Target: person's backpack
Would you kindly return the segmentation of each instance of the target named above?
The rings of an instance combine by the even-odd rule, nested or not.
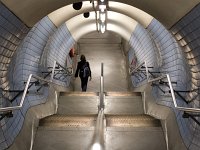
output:
[[[87,61],[82,67],[83,76],[84,78],[89,76],[90,74],[90,70],[88,66],[88,65]]]

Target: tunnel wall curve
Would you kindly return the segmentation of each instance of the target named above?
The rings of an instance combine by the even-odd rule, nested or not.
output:
[[[55,29],[55,27],[51,21],[46,17],[45,18],[38,22],[28,33],[17,48],[15,54],[14,54],[10,63],[9,72],[9,80],[11,83],[14,89],[23,90],[28,77],[31,74],[40,75],[39,62],[40,58],[49,36],[50,36]],[[4,122],[4,126],[2,133],[4,136],[5,142],[7,147],[11,145],[13,142],[15,138],[19,133],[23,125],[26,114],[29,108],[36,105],[46,102],[48,94],[48,87],[46,87],[41,90],[42,94],[31,94],[26,96],[22,109],[14,111],[13,112],[13,117],[11,118],[5,118],[0,122]],[[13,100],[12,106],[18,105],[21,99],[21,96],[18,96],[14,102]],[[30,90],[35,91],[38,87],[34,86],[32,86]]]
[[[175,87],[178,89],[182,88],[187,90],[194,89],[199,87],[199,28],[200,24],[199,19],[200,6],[198,5],[187,15],[184,17],[170,29],[171,33],[167,32],[167,31],[162,25],[158,24],[155,20],[149,25],[147,29],[150,33],[161,53],[159,55],[163,58],[159,65],[161,70],[165,71],[171,74],[174,80],[178,80],[178,84]],[[27,34],[29,30],[20,20],[1,4],[0,15],[2,20],[0,26],[0,32],[2,33],[0,37],[2,40],[0,47],[1,49],[1,61],[0,65],[2,66],[1,75],[1,86],[5,88],[9,88],[13,86],[7,78],[12,78],[12,72],[16,71],[15,67],[10,67],[12,63],[16,61],[19,56],[24,56],[27,51],[18,52],[13,56],[18,47],[23,47],[21,42]],[[24,113],[29,106],[27,102],[27,106],[25,106],[22,111],[16,112],[14,119],[6,119],[1,121],[0,138],[0,148],[4,149],[8,147],[13,141],[16,136],[19,132],[23,122]],[[182,119],[181,113],[175,111],[182,136],[188,149],[195,150],[200,148],[199,137],[199,126],[190,119]],[[190,105],[199,107],[199,92],[195,92],[184,96],[195,99]],[[22,71],[18,72],[14,72],[21,78],[29,72],[34,72],[34,70],[26,70],[27,65],[20,65],[25,67],[23,68],[18,68]],[[163,98],[157,102],[168,106],[172,106],[171,100]],[[43,37],[39,30],[35,36]],[[178,42],[178,43],[171,38],[174,36]],[[10,73],[8,77],[8,68],[11,73]],[[28,45],[23,45],[28,47],[32,50]],[[20,62],[23,64],[26,60]],[[46,38],[46,42],[50,38]],[[150,60],[156,56],[152,56]],[[138,50],[140,47],[138,45]]]
[[[184,54],[185,54],[186,62],[189,66],[189,68],[187,72],[186,71],[186,75],[190,77],[190,78],[187,83],[187,90],[194,90],[194,91],[187,94],[184,96],[192,103],[188,104],[190,107],[194,107],[199,108],[200,106],[200,95],[199,97],[200,91],[199,93],[200,83],[199,81],[200,77],[200,60],[200,29],[200,4],[199,4],[185,16],[170,29],[170,30],[172,34],[180,44],[180,48],[181,47]],[[191,119],[187,119],[188,124],[182,125],[185,127],[189,128],[191,132],[189,134],[191,136],[188,136],[188,131],[184,134],[184,138],[187,139],[186,143],[189,149],[191,150],[200,149],[200,144],[199,140],[200,136],[200,126]],[[200,121],[200,117],[196,117],[197,120]]]
[[[161,56],[162,58],[162,64],[159,70],[162,72],[167,73],[170,75],[172,83],[173,82],[177,82],[173,86],[174,90],[180,90],[184,91],[187,90],[188,83],[190,79],[190,76],[189,67],[186,61],[185,56],[182,50],[182,49],[178,43],[170,32],[164,28],[164,26],[154,19],[147,29],[149,30],[149,31],[152,35],[152,37],[159,47]],[[174,109],[179,127],[180,132],[186,146],[187,148],[191,137],[192,137],[192,129],[187,125],[191,124],[195,124],[194,123],[193,121],[189,121],[181,116],[183,112]],[[153,92],[155,96],[158,103],[169,107],[174,108],[174,104],[172,102],[171,98],[166,96],[163,96],[163,94],[158,88],[154,87],[153,88]],[[176,94],[176,98],[179,106],[185,106],[185,102],[178,96]],[[164,91],[168,91],[168,90],[167,86],[163,88]],[[185,96],[183,92],[182,94],[184,96]]]
[[[54,61],[56,61],[64,67],[72,67],[73,69],[73,64],[72,66],[73,61],[69,54],[70,50],[75,46],[75,41],[65,24],[63,24],[51,35],[44,49],[43,56],[42,60],[43,64],[46,68],[49,67],[53,66]],[[56,80],[53,82],[55,82],[60,85],[68,87],[70,84],[71,76],[67,76],[67,78],[65,78],[62,80]]]
[[[173,89],[178,90],[184,91],[193,90],[199,87],[198,77],[199,67],[198,63],[199,54],[198,49],[199,47],[197,43],[199,38],[198,33],[198,27],[199,21],[197,21],[199,17],[198,13],[200,10],[198,6],[181,20],[169,31],[160,23],[155,19],[154,19],[147,28],[147,32],[155,43],[156,52],[155,53],[160,52],[157,58],[161,59],[156,61],[159,71],[170,74],[171,78],[173,82],[177,82],[177,84],[173,84]],[[183,118],[182,116],[183,112],[178,111],[174,109],[179,127],[181,135],[187,148],[191,150],[195,149],[199,149],[200,146],[198,141],[199,137],[199,126],[191,119]],[[134,37],[134,33],[139,32],[139,34],[145,33],[141,30],[135,30],[131,38],[130,43],[134,43],[132,48],[129,52],[130,64],[134,58],[139,64],[145,60],[155,59],[157,55],[146,55],[147,52],[143,49],[150,49],[149,45],[145,45],[146,41],[145,38],[140,38],[138,41],[138,38]],[[182,96],[188,100],[192,99],[192,103],[187,105],[180,97],[176,96],[179,106],[191,107],[195,107],[199,108],[199,90],[195,90],[195,91],[188,94],[186,93],[182,93]],[[164,95],[158,88],[154,87],[153,89],[153,93],[157,102],[158,103],[172,108],[173,110],[174,106],[170,97]],[[132,83],[140,83],[135,78],[134,80],[132,76]],[[164,88],[163,91],[168,91],[168,88]],[[190,18],[193,14],[194,18]],[[188,22],[192,20],[192,24]],[[187,26],[190,29],[186,29]],[[140,51],[142,48],[143,52]]]
[[[0,2],[0,77],[0,88],[1,86],[0,93],[1,93],[0,98],[0,102],[1,108],[9,103],[7,99],[13,96],[14,95],[3,91],[4,90],[14,89],[13,83],[8,79],[12,76],[12,74],[8,74],[9,70],[12,70],[11,65],[11,61],[18,47],[21,43],[21,42],[27,34],[28,33],[30,29],[22,22],[11,12],[2,4]],[[16,136],[19,129],[15,127],[18,126],[16,125],[21,126],[21,118],[18,117],[14,119],[7,119],[1,120],[0,125],[1,126],[0,131],[0,149],[4,149],[8,147],[12,142]],[[21,112],[17,112],[18,116],[21,115]]]
[[[55,25],[51,21],[47,16],[40,21],[30,30],[22,23],[8,10],[3,6],[1,6],[1,12],[0,14],[3,19],[6,15],[10,15],[11,21],[4,19],[1,23],[8,26],[7,27],[3,26],[1,32],[5,33],[5,37],[3,37],[5,46],[1,45],[2,51],[4,47],[4,52],[4,53],[9,55],[9,57],[4,56],[6,55],[1,55],[3,62],[1,62],[2,70],[4,66],[5,73],[1,74],[5,76],[4,78],[2,75],[2,83],[1,87],[2,87],[8,90],[16,89],[19,90],[23,90],[24,86],[29,74],[33,74],[37,75],[42,76],[41,71],[41,56],[49,38],[57,29]],[[1,139],[0,144],[0,149],[5,149],[9,147],[13,142],[15,138],[19,133],[23,125],[24,120],[27,112],[30,107],[46,102],[48,94],[48,87],[45,87],[41,92],[44,94],[40,95],[33,95],[27,96],[24,102],[22,109],[13,112],[13,118],[5,118],[1,120],[0,139]],[[13,101],[12,105],[17,105],[21,99],[20,95],[15,101]],[[2,98],[1,100],[2,106],[8,106],[7,102]],[[34,91],[39,87],[33,86],[30,90]],[[62,49],[69,49],[69,47],[65,45]],[[61,30],[64,34],[65,31],[62,28]],[[8,50],[12,51],[12,53],[8,53]],[[63,61],[68,61],[69,57]],[[62,42],[63,39],[57,39]],[[14,25],[20,25],[18,26],[15,27]]]
[[[132,67],[136,67],[136,65],[138,65],[144,62],[145,61],[147,62],[148,66],[155,66],[155,67],[159,64],[158,61],[159,61],[156,52],[157,52],[157,48],[154,42],[150,36],[151,36],[145,28],[139,24],[138,24],[133,32],[129,41],[130,47],[128,54],[129,58],[129,63]],[[138,87],[145,81],[140,78],[140,77],[136,75],[137,76],[131,76],[132,83],[134,87]]]

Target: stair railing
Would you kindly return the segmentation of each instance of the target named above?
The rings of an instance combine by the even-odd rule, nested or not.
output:
[[[2,88],[0,88],[1,92],[4,93],[2,92],[7,93],[18,93],[15,95],[10,99],[11,98],[6,98],[6,100],[7,100],[11,103],[15,101],[19,96],[21,96],[24,91],[24,89],[22,90],[10,90],[12,89],[6,90]],[[38,81],[34,81],[33,83],[32,81],[28,88],[29,90],[35,83],[35,85],[38,84]],[[6,94],[5,95],[3,94],[1,95],[4,97]]]
[[[149,81],[147,82],[151,82],[159,80],[164,78],[168,78],[167,79],[169,85],[170,91],[172,97],[173,103],[176,109],[186,112],[188,112],[199,113],[200,111],[200,109],[199,108],[195,108],[183,107],[178,106],[177,103],[175,96],[173,87],[172,86],[171,80],[169,74],[166,74],[164,75],[159,78],[152,80],[154,81]]]
[[[104,72],[103,67],[103,63],[101,63],[101,70],[100,83],[100,87],[99,100],[100,98],[98,109],[98,115],[96,125],[94,139],[92,147],[92,150],[103,150],[104,148],[104,127],[105,129],[104,122],[104,99],[105,95],[104,88],[104,78],[103,76]]]
[[[170,89],[169,92],[170,93],[171,93],[172,100],[174,105],[174,108],[180,111],[183,111],[183,118],[189,118],[189,117],[195,121],[199,126],[200,124],[200,122],[194,117],[200,117],[200,108],[184,107],[178,106],[177,101],[175,95],[175,93],[184,101],[188,104],[189,103],[181,94],[180,96],[180,92],[192,92],[190,91],[180,91],[174,90],[172,84],[176,84],[176,82],[172,82],[169,74],[162,73],[162,74],[159,72],[155,72],[160,74],[162,75],[156,76],[152,74],[155,73],[151,71],[149,71],[149,68],[153,68],[147,66],[147,62],[145,60],[144,62],[140,64],[133,69],[130,66],[129,73],[132,75],[134,75],[134,73],[142,72],[144,75],[144,71],[146,75],[146,80],[148,83],[152,83],[152,85],[157,85],[153,83],[159,80],[159,83],[161,83],[165,85]],[[164,94],[165,92],[160,87],[160,89]],[[167,80],[166,82],[164,81],[163,80],[163,79]],[[195,91],[197,90],[196,88]],[[145,67],[145,71],[144,69]],[[151,75],[151,79],[150,77]]]
[[[164,74],[159,77],[153,79],[149,79],[149,73],[148,68],[145,62],[145,67],[147,71],[146,70],[147,75],[147,79],[148,83],[152,82],[159,81],[165,78],[167,79],[167,83],[169,86],[171,95],[173,102],[174,105],[177,110],[180,110],[186,112],[191,112],[196,113],[200,112],[200,109],[199,108],[195,108],[181,107],[177,105],[177,102],[175,96],[175,92],[174,92],[175,90],[173,88],[170,76],[169,74]]]
[[[54,77],[58,74],[64,75],[67,76],[72,76],[73,75],[73,71],[72,67],[66,67],[66,68],[62,66],[62,65],[57,62],[53,62],[57,64],[56,65],[54,71],[56,71],[54,75]]]
[[[166,74],[159,71],[150,71],[149,68],[154,68],[152,67],[147,66],[147,65],[146,61],[142,63],[135,67],[135,69],[132,69],[134,68],[130,66],[129,71],[130,75],[135,75],[133,76],[137,78],[136,79],[140,82],[145,79],[146,81],[148,78],[148,82],[151,82],[152,79],[152,86],[157,86],[157,87],[161,92],[165,94],[167,92],[163,90],[160,86],[160,85],[164,85],[168,87],[169,87],[169,86],[168,82],[162,81],[162,79],[160,79],[158,84],[154,83],[153,83],[155,79],[156,78],[160,77]],[[195,89],[193,90],[189,90],[191,91],[185,90],[186,91],[180,90],[174,90],[175,94],[181,98],[181,100],[182,100],[187,104],[191,103],[194,99],[190,100],[186,100],[184,96],[183,97],[181,93],[189,93],[199,91],[200,89]],[[170,82],[173,84],[177,84],[177,82],[172,82],[174,81]],[[171,91],[166,91],[169,92]],[[151,76],[151,80],[150,78]]]
[[[32,87],[33,83],[41,81],[45,83],[44,85],[48,85],[48,83],[52,83],[50,81],[42,78],[38,76],[31,74],[30,74],[28,78],[23,92],[19,105],[15,106],[5,107],[4,108],[0,108],[0,112],[4,112],[3,113],[7,112],[11,112],[15,110],[17,110],[21,108],[22,108],[25,98],[28,92],[28,90],[30,87],[31,85]],[[35,79],[37,81],[32,82],[31,83],[31,79]]]
[[[187,91],[177,91],[173,89],[172,84],[173,83],[177,84],[175,83],[177,82],[172,82],[170,78],[170,75],[168,74],[163,74],[157,77],[150,78],[150,74],[152,77],[153,72],[149,71],[149,68],[153,68],[147,66],[147,62],[145,60],[144,62],[135,67],[135,69],[128,69],[130,70],[129,72],[131,75],[135,73],[135,72],[139,72],[143,71],[144,73],[144,70],[141,70],[145,68],[145,70],[147,81],[148,83],[152,83],[156,81],[164,82],[161,80],[163,79],[167,79],[167,82],[164,83],[169,87],[170,91],[168,92],[171,93],[172,98],[174,105],[176,109],[188,112],[200,112],[200,109],[198,108],[194,108],[182,107],[178,106],[176,101],[175,94],[175,92],[178,96],[179,94],[177,93],[182,92],[189,92]]]
[[[54,83],[52,82],[56,75],[59,74],[63,74],[67,76],[71,76],[73,73],[73,69],[70,67],[66,68],[59,64],[58,62],[54,61],[54,63],[51,71],[47,72],[42,72],[44,73],[48,73],[45,75],[46,76],[42,78],[36,75],[30,74],[28,78],[27,82],[23,82],[26,84],[24,89],[22,90],[8,90],[0,89],[5,92],[9,92],[14,93],[12,92],[17,92],[17,94],[10,100],[9,100],[11,103],[18,97],[22,95],[19,105],[17,106],[8,107],[0,108],[0,120],[7,116],[7,117],[11,117],[13,116],[12,111],[15,110],[20,109],[22,106],[24,102],[26,95],[29,91],[28,90],[35,84],[40,86],[37,90],[38,93],[42,88],[44,86],[48,85],[48,83]],[[47,78],[50,74],[51,76],[50,80],[46,80],[45,78]],[[44,84],[40,84],[39,80],[40,81],[45,82]],[[36,80],[32,81],[30,81],[34,78]]]
[[[200,124],[199,120],[198,120],[194,117],[200,117],[200,108],[186,107],[184,107],[178,106],[177,101],[175,96],[175,92],[178,92],[173,89],[172,83],[175,83],[173,82],[172,82],[169,74],[164,74],[158,77],[153,79],[149,79],[149,73],[147,63],[145,63],[146,72],[147,76],[147,79],[148,83],[152,82],[152,83],[156,81],[162,81],[162,79],[167,79],[167,82],[166,83],[170,90],[171,95],[174,106],[175,109],[181,111],[185,112],[182,114],[183,118],[190,118],[195,121],[199,126]],[[179,91],[178,94],[179,96]]]
[[[45,74],[47,74],[43,77],[46,78],[51,75],[50,80],[51,78],[51,82],[53,79],[60,80],[61,77],[66,78],[68,76],[72,76],[73,74],[73,68],[71,67],[66,67],[66,68],[64,67],[56,61],[55,60],[52,67],[49,67],[47,68],[52,70],[48,71],[44,71],[41,73]],[[58,77],[56,76],[61,75]]]
[[[135,67],[132,67],[130,64],[129,69],[129,74],[131,74],[131,75],[136,72],[140,71],[140,70],[145,63],[146,62],[144,62],[140,64]]]
[[[150,79],[150,74],[152,77],[152,72],[151,74],[149,70],[147,69],[152,68],[154,67],[145,67],[147,66],[146,62],[147,61],[143,62],[135,67],[134,67],[130,65],[129,68],[129,74],[135,77],[136,77],[136,78],[139,82],[144,81],[148,79]],[[157,73],[156,71],[155,73]]]

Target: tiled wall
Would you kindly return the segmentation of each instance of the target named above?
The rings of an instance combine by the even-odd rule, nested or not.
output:
[[[41,62],[40,56],[43,54],[47,66],[51,66],[54,59],[58,62],[65,67],[67,58],[69,63],[71,58],[68,58],[68,52],[75,42],[72,38],[67,28],[63,25],[57,30],[51,21],[46,17],[34,26],[28,34],[29,28],[28,28],[4,6],[0,2],[0,76],[1,74],[0,82],[1,88],[6,89],[22,88],[24,85],[23,81],[25,81],[30,73],[36,74],[40,73],[39,63]],[[200,67],[199,62],[200,50],[199,52],[200,42],[200,5],[198,5],[187,15],[171,28],[171,33],[166,30],[159,22],[154,19],[146,30],[139,25],[138,25],[131,38],[130,43],[132,47],[129,53],[130,62],[134,53],[136,55],[138,63],[140,63],[147,59],[148,65],[156,65],[160,70],[170,74],[172,81],[178,82],[174,86],[175,89],[180,90],[189,90],[199,88],[199,73]],[[49,92],[45,92],[46,95],[41,96],[29,96],[26,101],[23,107],[20,111],[14,111],[14,117],[9,119],[5,118],[0,123],[0,149],[5,149],[11,144],[21,129],[26,112],[29,107],[45,101],[45,97]],[[175,111],[180,130],[185,143],[189,150],[195,150],[200,149],[199,137],[200,138],[199,126],[190,119],[182,119],[182,113]],[[199,107],[199,91],[198,91],[185,95],[189,100],[193,99],[193,102],[189,104],[193,107]],[[159,96],[158,103],[173,107],[171,100],[165,96],[161,96],[161,92],[155,88],[154,91]],[[1,95],[0,105],[6,105],[5,101]],[[186,105],[183,101],[179,100],[179,105]],[[12,104],[17,105],[16,101]],[[43,51],[45,47],[45,53]]]
[[[0,91],[1,95],[0,96],[0,103],[1,107],[6,105],[10,103],[5,99],[13,96],[11,95],[6,92],[2,92],[2,89],[13,89],[12,83],[8,80],[9,76],[8,75],[8,69],[10,65],[10,62],[17,48],[21,42],[28,32],[29,28],[25,25],[3,5],[0,2],[0,87],[2,88]],[[16,137],[18,129],[16,125],[12,124],[12,121],[7,121],[9,120],[5,119],[0,122],[1,129],[0,127],[0,149],[4,149],[5,148],[12,143],[12,142],[15,136]],[[20,127],[22,123],[20,117],[16,117],[15,122],[15,124],[19,124]],[[12,130],[15,129],[16,127],[16,131]],[[17,113],[20,114],[20,112]]]
[[[150,34],[148,34],[148,31],[143,28],[140,24],[138,24],[130,39],[129,44],[131,45],[131,49],[129,51],[129,55],[128,53],[129,59],[129,64],[133,65],[136,64],[140,64],[146,61],[149,67],[152,66],[158,67],[159,58],[156,51],[156,46],[153,40],[152,39]],[[145,78],[142,76],[144,76],[143,74],[137,75],[136,74],[133,76],[131,76],[133,85],[135,86],[139,86],[140,84],[140,82],[144,81]]]
[[[1,79],[0,83],[2,88],[12,89],[23,90],[27,79],[29,74],[33,74],[37,75],[42,76],[41,72],[44,68],[42,67],[53,66],[53,60],[58,61],[61,65],[66,66],[66,61],[70,67],[71,59],[68,54],[70,49],[75,42],[65,25],[64,25],[57,29],[47,16],[40,21],[30,30],[7,9],[2,5],[0,5],[0,34],[0,41],[1,55],[0,53],[1,61],[0,63],[1,67]],[[5,118],[0,121],[1,125],[0,134],[0,149],[4,149],[11,145],[15,138],[18,134],[22,127],[25,116],[28,109],[32,106],[39,104],[44,103],[48,94],[48,87],[44,87],[40,92],[43,95],[34,93],[38,87],[34,85],[31,89],[32,93],[27,96],[23,105],[22,109],[14,111],[12,118]],[[11,104],[2,99],[2,96],[0,101],[2,106],[11,105],[18,105],[22,97],[19,97]],[[47,60],[46,66],[42,63],[43,59]],[[13,95],[6,94],[11,97]],[[67,81],[69,84],[69,78]]]
[[[72,67],[72,60],[69,54],[70,49],[74,46],[75,42],[75,41],[71,35],[71,34],[64,23],[63,25],[60,26],[49,39],[47,44],[45,48],[42,62],[48,67],[53,66],[53,62],[56,61],[64,67]],[[63,85],[64,86],[69,86],[70,82],[70,76],[69,76],[65,79],[61,81],[65,81],[64,82],[54,81],[56,82]]]
[[[170,33],[170,32],[166,30],[164,26],[162,26],[159,22],[154,19],[148,27],[149,32],[159,48],[160,54],[162,61],[162,63],[159,69],[162,73],[166,73],[170,74],[171,80],[175,82],[177,82],[177,84],[174,84],[174,88],[177,90],[186,90],[187,88],[187,82],[188,84],[190,77],[190,73],[186,74],[187,71],[188,73],[188,66],[185,60],[184,54],[176,41]]]
[[[150,60],[149,65],[153,64],[157,62],[158,70],[164,73],[168,73],[173,81],[177,83],[172,85],[175,90],[188,90],[197,89],[199,86],[199,60],[200,52],[198,52],[199,45],[199,41],[200,21],[199,22],[200,16],[200,6],[198,6],[175,25],[170,31],[166,30],[164,26],[154,19],[148,27],[145,32],[141,28],[137,27],[132,36],[130,41],[132,48],[129,52],[129,57],[130,59],[135,52],[135,54],[139,63],[145,60]],[[200,142],[198,141],[200,136],[199,127],[194,121],[190,119],[186,119],[182,117],[183,112],[175,110],[174,111],[176,115],[181,135],[187,148],[190,150],[196,150],[200,148]],[[186,93],[182,93],[180,94],[188,100],[193,100],[193,102],[187,105],[180,97],[176,95],[177,101],[179,106],[194,107],[199,107],[199,90],[188,94]],[[162,93],[157,87],[153,87],[153,93],[158,103],[164,105],[174,108],[171,98],[167,94]],[[154,42],[154,44],[144,44],[149,42],[144,38],[138,38],[135,35],[143,34],[144,37],[147,33],[151,34],[146,38],[151,38]],[[169,89],[166,87],[162,87],[163,90],[167,92]],[[151,62],[156,59],[157,61]],[[144,49],[147,49],[146,53]],[[141,49],[145,52],[140,51]],[[174,35],[176,38],[175,40]]]
[[[166,30],[159,22],[154,19],[151,23],[148,28],[149,32],[151,33],[153,38],[157,44],[159,46],[162,59],[162,66],[160,67],[160,71],[169,74],[171,78],[172,82],[177,82],[177,84],[173,84],[173,88],[176,90],[182,90],[180,91],[188,90],[191,76],[188,65],[183,52],[182,49],[174,38],[169,31]],[[177,120],[181,134],[185,143],[188,148],[191,143],[193,126],[191,126],[195,123],[193,121],[186,119],[185,120],[182,116],[183,112],[175,110],[174,110],[176,114]],[[160,103],[173,108],[174,106],[172,102],[171,98],[161,92],[158,88],[154,87],[154,94],[156,95],[158,103]],[[176,98],[179,106],[186,106],[186,104],[180,97],[176,95]],[[166,86],[161,88],[165,91],[169,90]],[[185,92],[180,94],[184,97],[185,96]]]
[[[12,89],[23,90],[25,85],[24,82],[28,79],[29,74],[33,74],[37,75],[42,76],[41,72],[41,68],[43,64],[41,63],[43,58],[48,60],[47,66],[52,66],[52,60],[58,61],[61,65],[65,66],[67,60],[69,65],[71,62],[68,53],[75,41],[74,41],[65,25],[61,26],[58,30],[48,17],[44,18],[35,25],[31,30],[27,27],[13,14],[4,6],[0,3],[0,57],[0,73],[1,77],[0,80],[0,84],[2,89]],[[40,92],[44,94],[41,95],[32,93],[27,96],[23,105],[22,109],[14,111],[12,118],[5,118],[0,121],[1,128],[0,129],[0,149],[4,149],[11,145],[15,138],[18,134],[22,127],[25,116],[28,109],[32,106],[45,102],[48,94],[48,87],[44,87]],[[11,104],[2,97],[5,92],[1,91],[1,96],[0,103],[1,107],[3,106],[18,105],[22,97],[19,97]],[[44,49],[46,45],[54,46],[49,49],[45,49],[45,52],[49,55],[44,55]],[[34,91],[39,88],[34,86],[29,90]],[[13,95],[5,93],[7,97],[12,98],[16,92]],[[42,56],[49,57],[47,58],[41,57]]]
[[[18,87],[22,82],[20,81],[26,81],[29,74],[33,74],[40,75],[39,72],[39,66],[40,58],[42,54],[48,40],[51,35],[56,29],[56,28],[52,22],[50,21],[48,17],[45,17],[33,27],[27,35],[23,42],[19,47],[15,56],[17,58],[12,58],[15,60],[12,62],[13,72],[12,70],[14,77],[13,75],[13,80]],[[23,86],[23,85],[24,84],[20,85]]]
[[[200,108],[200,98],[199,93],[200,81],[199,83],[200,75],[200,45],[200,5],[198,5],[190,12],[171,28],[171,31],[174,36],[179,43],[185,55],[187,64],[189,65],[189,70],[185,74],[189,76],[191,76],[190,80],[187,85],[187,89],[189,90],[198,89],[186,95],[187,99],[192,101],[188,106]],[[188,119],[188,124],[184,125],[184,127],[190,128],[190,136],[187,136],[187,133],[184,134],[185,140],[190,142],[187,142],[188,149],[193,150],[195,150],[200,149],[200,141],[199,143],[200,135],[200,126],[195,123],[190,119]],[[200,121],[200,117],[196,117],[198,118],[196,119]]]
[[[23,39],[18,47],[16,47],[16,51],[15,54],[11,57],[11,61],[9,65],[9,70],[8,74],[9,74],[8,78],[6,80],[12,85],[12,89],[23,90],[25,86],[24,82],[26,81],[29,75],[30,74],[34,74],[38,75],[39,73],[39,60],[47,41],[49,37],[55,29],[55,27],[51,21],[46,17],[39,22],[28,32],[27,36]],[[1,149],[3,149],[10,145],[11,145],[15,138],[18,134],[22,127],[25,116],[28,109],[32,106],[45,102],[48,94],[48,87],[42,88],[40,92],[44,94],[36,94],[34,91],[39,88],[35,86],[33,86],[30,90],[32,91],[32,94],[29,94],[25,99],[22,109],[14,111],[13,113],[13,117],[11,118],[6,118],[6,117],[2,120],[1,121],[1,125],[2,129],[1,133],[5,137],[0,139],[4,139],[1,144]],[[20,95],[12,104],[13,106],[18,105],[21,99]],[[13,30],[12,28],[11,31]]]

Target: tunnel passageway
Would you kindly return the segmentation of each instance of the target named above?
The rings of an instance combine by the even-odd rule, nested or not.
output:
[[[141,143],[135,146],[146,148],[158,149],[159,145],[165,150],[195,150],[200,149],[200,123],[199,82],[200,32],[200,0],[170,0],[166,1],[148,0],[139,1],[135,0],[120,0],[116,1],[106,0],[82,1],[75,0],[61,1],[50,0],[46,1],[36,0],[0,0],[0,150],[26,150],[32,148],[33,140],[36,134],[36,142],[42,142],[41,138],[46,138],[42,133],[48,131],[49,135],[59,131],[64,135],[62,139],[57,138],[58,146],[72,135],[76,138],[81,134],[87,147],[89,140],[83,138],[88,135],[91,139],[96,120],[94,119],[98,113],[98,100],[97,96],[100,89],[100,71],[101,63],[104,63],[104,95],[106,99],[105,108],[106,136],[105,144],[108,149],[127,149],[134,148],[136,142]],[[76,68],[76,64],[81,54],[85,55],[91,66],[92,72],[92,80],[88,84],[88,95],[96,93],[92,100],[83,96],[80,89],[80,79],[74,80],[74,72]],[[60,122],[58,114],[64,111],[62,118],[69,121],[66,126],[77,125],[79,120],[91,124],[79,133],[81,127],[71,129],[67,128],[62,132],[60,127],[52,130],[48,127],[53,121],[44,117],[50,116],[54,117],[54,123]],[[139,122],[146,120],[152,122],[146,124],[154,126],[141,129],[135,127],[135,120]],[[133,92],[141,92],[140,103],[135,104]],[[73,118],[69,119],[72,114],[77,112],[78,107],[82,116],[77,120]],[[150,82],[148,80],[163,76],[170,77],[171,82],[166,78]],[[73,58],[69,54],[71,47],[76,51]],[[43,118],[47,119],[47,124],[37,124]],[[72,5],[82,4],[80,8],[75,10]],[[135,111],[140,112],[138,116],[133,113]],[[81,143],[74,149],[80,149]],[[74,92],[74,95],[70,97],[70,92]],[[156,145],[154,141],[162,141]],[[34,150],[38,144],[34,143]],[[147,135],[149,131],[152,138]],[[148,138],[141,141],[144,136]],[[73,140],[75,144],[80,142]],[[53,144],[55,150],[57,144]],[[81,109],[82,103],[85,108]],[[114,146],[113,141],[118,143]],[[120,123],[124,127],[119,127]],[[87,113],[82,113],[87,110]]]
[[[113,33],[111,33],[99,34],[98,32],[94,32],[85,36],[78,41],[79,49],[78,54],[77,61],[80,61],[79,58],[81,54],[85,55],[87,60],[90,64],[91,69],[92,73],[92,79],[88,84],[88,91],[98,92],[100,89],[100,81],[101,67],[101,63],[103,63],[104,67],[104,76],[105,88],[104,86],[105,91],[128,91],[128,71],[126,67],[127,60],[123,51],[121,43],[122,41],[121,37]],[[75,81],[75,91],[81,91],[80,87],[80,79],[79,79]]]

